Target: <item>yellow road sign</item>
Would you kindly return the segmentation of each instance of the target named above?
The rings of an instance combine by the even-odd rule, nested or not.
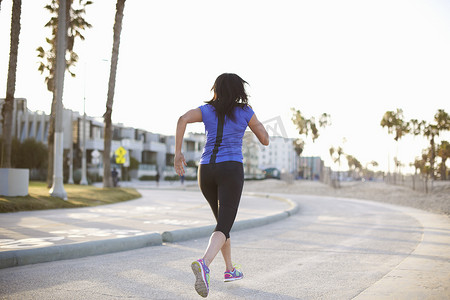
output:
[[[118,148],[117,148],[115,152],[116,156],[123,156],[125,155],[127,151],[121,146]]]
[[[121,145],[115,152],[115,159],[117,164],[123,164],[127,161],[126,160],[125,156],[127,152]]]

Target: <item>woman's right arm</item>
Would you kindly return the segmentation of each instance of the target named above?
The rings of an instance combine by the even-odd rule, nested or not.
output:
[[[202,113],[200,108],[196,108],[188,111],[178,119],[176,131],[175,142],[175,151],[174,166],[175,170],[178,175],[184,175],[184,166],[187,165],[183,154],[182,153],[182,147],[183,139],[186,127],[188,123],[202,122]]]
[[[261,143],[262,144],[266,146],[269,145],[269,136],[265,128],[261,122],[257,119],[256,114],[253,114],[253,115],[248,124],[248,125],[252,131],[256,136]]]

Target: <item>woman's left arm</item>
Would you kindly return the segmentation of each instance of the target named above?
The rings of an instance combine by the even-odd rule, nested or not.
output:
[[[202,122],[202,113],[200,108],[196,108],[188,111],[178,119],[176,131],[175,142],[175,152],[174,165],[176,173],[180,176],[185,174],[184,168],[187,164],[184,157],[182,153],[182,147],[183,139],[187,124],[189,123]]]

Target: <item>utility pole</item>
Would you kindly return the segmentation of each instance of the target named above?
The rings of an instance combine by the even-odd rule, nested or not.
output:
[[[59,0],[58,19],[57,45],[56,56],[56,80],[55,84],[56,92],[56,104],[55,125],[54,148],[54,164],[53,185],[50,190],[51,196],[67,200],[67,195],[63,185],[63,130],[62,126],[63,108],[62,101],[64,81],[64,76],[66,65],[65,57],[66,49],[66,0]]]

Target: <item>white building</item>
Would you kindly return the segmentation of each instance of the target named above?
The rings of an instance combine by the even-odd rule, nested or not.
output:
[[[282,173],[292,174],[296,175],[298,168],[298,157],[294,149],[293,143],[294,139],[275,136],[270,136],[270,141],[268,146],[264,146],[260,144],[253,132],[247,131],[244,136],[243,146],[244,164],[246,173],[251,174],[255,177],[262,173],[262,170],[270,168],[276,168]]]
[[[293,174],[297,172],[298,162],[298,157],[294,149],[293,143],[294,139],[289,138],[285,138],[278,136],[270,136],[270,142],[268,146],[264,146],[260,147],[260,152],[259,167],[262,169],[272,168],[276,168],[282,172],[280,173],[286,173]]]

